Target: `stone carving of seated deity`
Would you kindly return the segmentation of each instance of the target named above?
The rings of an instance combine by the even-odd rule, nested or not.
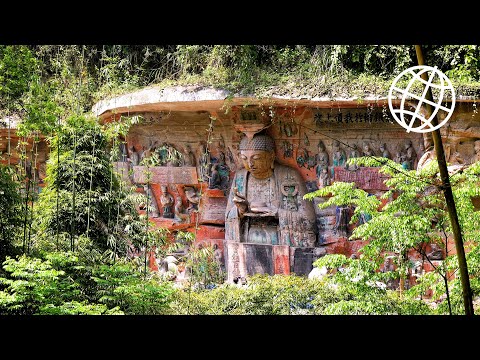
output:
[[[251,139],[244,137],[239,144],[240,157],[245,169],[238,170],[233,179],[227,205],[225,219],[225,241],[306,247],[315,243],[316,238],[315,227],[315,214],[312,201],[302,199],[307,191],[305,183],[300,173],[295,169],[275,162],[275,149],[274,140],[266,134],[258,133]],[[302,218],[308,221],[298,221]]]

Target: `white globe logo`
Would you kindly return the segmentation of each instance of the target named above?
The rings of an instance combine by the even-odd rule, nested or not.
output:
[[[388,104],[393,117],[397,122],[409,132],[425,133],[433,131],[444,125],[450,118],[453,112],[455,105],[455,94],[454,89],[450,81],[446,75],[435,67],[425,66],[414,66],[400,73],[394,80],[390,88],[388,96]],[[420,111],[423,103],[431,105],[433,109],[432,113],[427,120]],[[415,111],[405,110],[405,101],[409,98],[418,100]],[[431,120],[440,112],[444,112],[445,116],[441,122],[436,126],[431,125]],[[395,98],[399,98],[396,93],[401,94],[401,101],[400,108],[394,109],[392,103],[393,94]],[[428,101],[425,97],[429,88],[431,89],[433,97],[436,98],[436,102]],[[403,88],[397,87],[397,82],[402,79],[408,81],[407,87]],[[441,105],[444,99],[451,99],[449,107]],[[427,71],[428,81],[422,80],[421,75]]]

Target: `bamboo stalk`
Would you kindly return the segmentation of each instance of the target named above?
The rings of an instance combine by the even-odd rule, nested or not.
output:
[[[442,184],[442,188],[444,195],[451,224],[456,249],[463,295],[465,315],[474,315],[474,310],[471,290],[466,259],[461,230],[459,222],[455,203],[449,177],[440,131],[436,128],[432,133]],[[424,65],[424,59],[421,45],[415,45],[418,63],[420,65]],[[426,99],[433,103],[433,97],[430,86],[427,89]],[[430,123],[435,127],[439,124],[435,113]],[[429,115],[433,114],[432,107],[429,103],[425,103]],[[426,71],[421,76],[424,81],[428,81]]]

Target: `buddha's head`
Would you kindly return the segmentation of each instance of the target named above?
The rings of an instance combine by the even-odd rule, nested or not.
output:
[[[250,141],[247,136],[241,140],[239,148],[240,152],[240,158],[244,166],[252,175],[254,177],[258,179],[265,179],[271,176],[273,172],[275,156],[275,149],[274,140],[269,136],[265,134],[255,134]]]

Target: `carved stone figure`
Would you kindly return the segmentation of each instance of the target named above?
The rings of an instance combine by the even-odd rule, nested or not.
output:
[[[185,222],[187,219],[188,221],[189,215],[186,213],[185,213],[183,204],[182,199],[180,196],[177,196],[175,200],[174,213],[174,219],[179,222]]]
[[[391,155],[388,149],[386,143],[382,143],[379,148],[379,149],[381,153],[381,157],[388,158],[386,159],[391,159]]]
[[[426,150],[425,151],[425,146],[424,142],[421,142],[419,146],[419,150],[417,155],[419,159],[422,157]],[[418,168],[418,163],[417,166]]]
[[[148,184],[144,184],[143,187],[146,195],[148,199],[148,206],[152,209],[150,210],[149,208],[149,216],[153,218],[159,217],[160,216],[158,207],[156,199],[151,188]]]
[[[161,185],[162,194],[160,198],[160,202],[162,206],[163,214],[162,216],[165,218],[174,218],[174,214],[172,210],[173,208],[174,203],[174,199],[172,195],[168,193],[167,185]]]
[[[226,163],[229,169],[236,170],[237,166],[236,164],[236,160],[235,156],[232,152],[230,148],[231,147],[227,147],[226,152],[227,152],[226,157]]]
[[[199,195],[194,188],[190,186],[186,186],[184,189],[186,197],[189,202],[189,207],[187,208],[187,212],[189,212],[194,211],[198,209],[198,205],[200,200],[200,196]]]
[[[416,261],[413,265],[412,272],[412,276],[416,278],[418,278],[422,276],[424,272],[423,267],[422,261]]]
[[[430,244],[431,250],[427,255],[427,257],[431,260],[441,260],[444,258],[444,254],[442,248],[441,250],[440,246],[435,243]]]
[[[208,150],[207,146],[203,143],[200,148],[199,163],[199,176],[200,180],[207,182],[208,182],[210,174],[211,164],[210,152]]]
[[[221,186],[221,179],[220,174],[218,170],[218,163],[217,165],[216,163],[211,166],[211,170],[208,187],[210,189],[219,189]]]
[[[225,153],[222,151],[220,151],[216,160],[216,169],[218,172],[219,177],[219,181],[218,188],[225,190],[229,187],[230,168],[229,167],[226,163],[225,158]],[[210,181],[212,178],[212,171],[214,170],[212,165],[210,173]]]
[[[415,169],[415,165],[417,158],[417,154],[412,145],[412,140],[408,139],[405,144],[405,149],[404,154],[405,158],[403,164],[405,169],[410,170]]]
[[[401,150],[398,150],[395,154],[395,156],[393,160],[397,163],[402,165],[403,167],[405,162],[405,157]]]
[[[240,157],[245,168],[237,171],[233,180],[227,204],[226,212],[225,237],[226,241],[253,243],[261,243],[300,246],[305,246],[307,241],[292,233],[293,223],[297,223],[296,231],[300,234],[307,231],[309,237],[315,238],[315,214],[312,201],[302,199],[307,191],[305,183],[301,175],[296,169],[276,163],[274,140],[266,134],[256,133],[250,141],[246,136],[240,142]],[[297,221],[301,218],[310,220],[304,223]]]
[[[348,227],[350,219],[350,207],[348,206],[337,206],[336,209],[336,214],[335,216],[336,220],[334,228],[334,232],[342,236],[347,236],[348,234]]]
[[[128,160],[127,146],[125,142],[124,141],[120,141],[119,146],[119,157],[118,161],[123,162],[127,162]]]
[[[478,140],[474,142],[474,151],[475,153],[471,161],[469,162],[474,163],[480,161],[480,140]]]
[[[365,142],[363,146],[363,150],[362,155],[365,156],[375,156],[375,152],[373,150],[367,142]]]
[[[129,154],[130,152],[129,160],[132,166],[136,166],[139,165],[140,159],[140,154],[138,153],[133,145],[132,144],[129,148]]]
[[[283,130],[284,134],[288,137],[290,137],[296,133],[296,131],[294,131],[294,129],[291,123],[289,122],[285,122],[283,126]]]
[[[395,270],[395,266],[393,261],[394,257],[395,256],[387,256],[384,262],[384,266],[382,272],[391,272]],[[387,288],[391,290],[398,288],[399,284],[399,280],[398,278],[394,279],[390,278],[386,281]]]
[[[333,166],[331,170],[331,175],[333,179],[334,177],[334,167],[339,166],[344,166],[346,162],[347,158],[345,151],[340,147],[340,144],[338,140],[334,140],[332,145],[333,161]]]
[[[345,163],[347,157],[345,152],[340,146],[340,144],[338,140],[334,140],[333,143],[333,166],[343,166]]]
[[[213,245],[214,253],[214,258],[218,265],[221,273],[225,271],[225,267],[223,251],[219,248],[217,244],[215,244]]]
[[[322,169],[327,168],[328,170],[329,162],[329,155],[326,150],[326,148],[322,140],[319,140],[318,147],[318,152],[316,156],[315,155],[316,165],[316,172],[317,178],[321,176],[320,175],[322,171]]]
[[[158,143],[158,141],[152,142],[154,141],[150,141],[150,143],[148,147],[143,146],[143,151],[141,155],[141,161],[142,161],[151,157],[155,151]]]
[[[286,140],[284,140],[282,144],[283,153],[283,157],[285,158],[289,158],[293,157],[293,144],[290,142]]]
[[[340,147],[340,143],[338,140],[334,140],[333,143],[332,147],[333,157],[333,166],[344,166],[346,161],[347,161],[347,155],[344,150]],[[333,177],[333,173],[334,169],[332,169],[332,175]]]
[[[352,158],[356,158],[361,157],[361,155],[358,149],[358,148],[357,144],[353,144],[352,147],[352,148],[349,154],[348,159]],[[346,164],[346,166],[347,170],[354,171],[358,169],[360,167],[356,164]]]
[[[327,168],[323,168],[321,173],[318,179],[318,188],[320,189],[325,187],[331,185],[331,180],[330,175]]]
[[[195,156],[191,148],[190,144],[186,144],[185,146],[184,165],[187,166],[196,166],[196,161]]]

